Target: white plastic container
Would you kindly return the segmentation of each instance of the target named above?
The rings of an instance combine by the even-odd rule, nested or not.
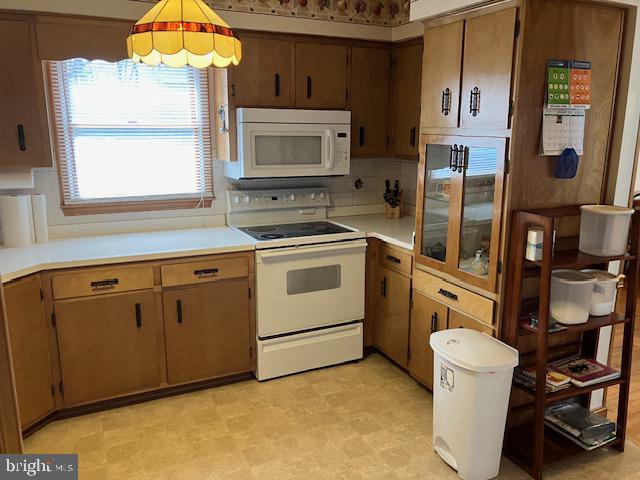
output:
[[[606,205],[586,205],[581,207],[581,221],[579,245],[579,250],[586,253],[597,256],[612,256],[623,255],[626,251],[630,221],[633,210],[628,208]]]
[[[614,310],[615,306],[616,292],[620,276],[612,274],[606,271],[591,269],[585,269],[580,271],[594,276],[596,281],[591,302],[590,315],[595,316],[603,316],[611,314]]]
[[[553,271],[551,277],[550,310],[551,317],[560,323],[569,325],[585,323],[588,321],[596,277],[592,275],[574,270],[559,269]]]
[[[514,367],[518,365],[518,352],[509,346],[486,334],[468,329],[451,329],[433,333],[430,338],[430,344],[434,351],[433,447],[442,459],[458,472],[459,477],[466,480],[486,480],[496,477],[499,471],[505,426]]]

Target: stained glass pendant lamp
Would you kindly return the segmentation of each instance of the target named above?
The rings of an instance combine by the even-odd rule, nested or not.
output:
[[[161,0],[134,25],[130,35],[127,39],[128,54],[130,59],[150,65],[164,64],[173,67],[181,67],[187,65],[198,68],[215,67],[223,68],[232,64],[237,65],[241,59],[241,43],[235,36],[233,31],[216,13],[201,0]]]

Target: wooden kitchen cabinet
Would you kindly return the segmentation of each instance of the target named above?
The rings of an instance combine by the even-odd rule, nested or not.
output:
[[[232,89],[235,106],[270,107],[293,107],[292,63],[293,57],[293,44],[286,40],[246,37],[242,37],[243,58],[241,63],[233,68],[233,78]]]
[[[351,47],[350,98],[350,107],[352,114],[351,153],[352,157],[365,156],[383,156],[387,153],[388,135],[389,91],[390,67],[390,49],[384,48]]]
[[[176,384],[208,379],[250,371],[252,364],[251,314],[249,292],[250,285],[248,278],[238,278],[211,282],[204,284],[167,290],[163,291],[163,305],[166,342],[168,380],[170,384]]]
[[[348,53],[348,48],[344,45],[313,43],[295,43],[295,106],[299,108],[320,109],[345,109],[347,101]]]
[[[48,136],[46,136],[46,110],[44,98],[44,86],[42,73],[36,58],[33,24],[26,20],[21,20],[14,16],[0,18],[0,57],[6,67],[0,77],[0,104],[2,104],[2,113],[0,117],[0,167],[22,168],[43,167],[51,166],[51,156],[48,146]]]
[[[384,267],[379,266],[377,275],[379,292],[376,304],[376,312],[374,328],[374,340],[377,347],[388,356],[403,367],[407,367],[408,359],[409,335],[409,317],[411,286],[411,278]]]
[[[498,12],[467,20],[465,32],[465,46],[461,98],[461,128],[506,129],[509,125],[509,116],[516,16],[516,8],[510,8]]]
[[[460,21],[424,30],[424,51],[422,69],[422,75],[421,128],[454,128],[458,127],[460,100],[460,89],[462,61],[464,22]]]
[[[48,336],[48,324],[45,317],[41,293],[41,284],[39,275],[33,275],[16,281],[4,286],[4,292],[8,326],[21,427],[25,429],[54,411],[55,407],[52,389],[52,374]]]
[[[363,323],[363,339],[364,347],[368,347],[374,345],[374,326],[379,300],[379,296],[378,259],[381,243],[378,239],[370,238],[367,242],[365,273],[365,317]]]
[[[419,292],[414,289],[412,300],[410,334],[410,356],[408,368],[411,375],[425,385],[431,388],[433,387],[434,357],[432,349],[429,342],[431,334],[447,328],[449,311],[448,307]]]
[[[392,151],[395,156],[417,159],[419,138],[421,94],[421,82],[422,54],[423,48],[422,43],[412,42],[395,47],[392,53],[392,96],[391,100],[393,107],[392,132]]]
[[[154,291],[148,290],[55,301],[54,308],[62,382],[60,391],[67,406],[120,396],[159,387],[161,380],[161,360],[156,307]]]

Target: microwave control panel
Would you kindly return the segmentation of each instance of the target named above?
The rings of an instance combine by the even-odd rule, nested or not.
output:
[[[350,172],[348,168],[349,164],[350,150],[350,137],[348,131],[336,131],[335,154],[335,164],[334,168],[339,169],[346,168],[346,171],[341,171],[337,173],[341,174],[346,174]]]

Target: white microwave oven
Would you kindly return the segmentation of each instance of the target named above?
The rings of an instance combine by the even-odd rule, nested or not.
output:
[[[237,161],[225,162],[225,176],[236,179],[283,177],[300,177],[346,175],[350,173],[350,148],[351,112],[343,111],[247,108],[238,108],[236,112],[237,132]]]

